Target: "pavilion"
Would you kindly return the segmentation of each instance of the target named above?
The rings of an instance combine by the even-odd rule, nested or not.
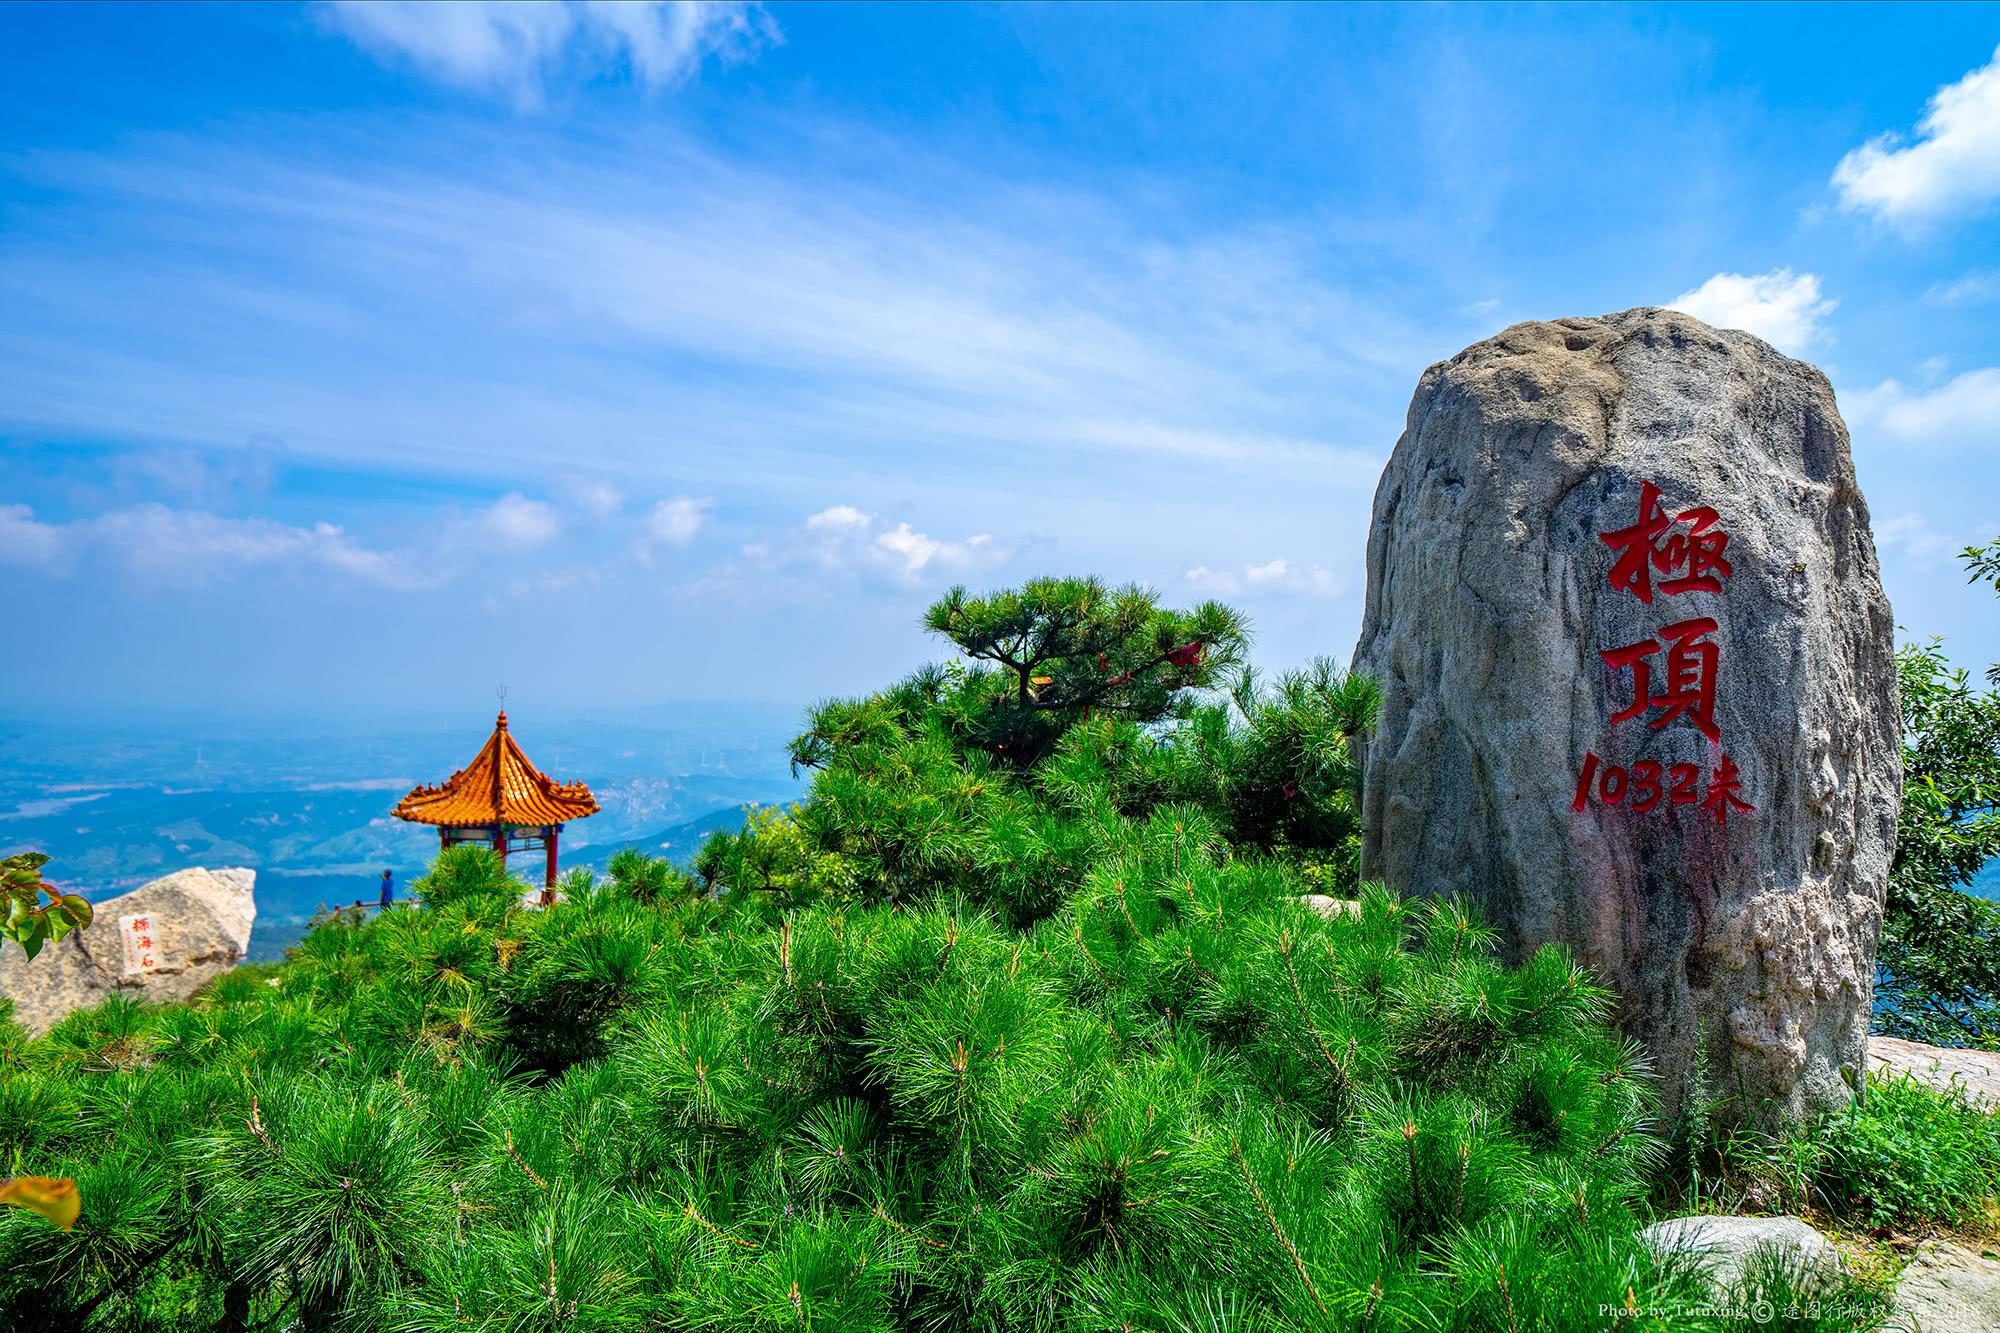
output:
[[[559,783],[537,770],[510,734],[505,710],[499,712],[493,733],[474,759],[441,785],[414,787],[391,812],[399,819],[439,828],[441,849],[463,842],[489,843],[504,861],[510,852],[544,848],[546,857],[545,900],[551,898],[557,878],[559,834],[564,823],[596,813],[601,808],[583,782]]]

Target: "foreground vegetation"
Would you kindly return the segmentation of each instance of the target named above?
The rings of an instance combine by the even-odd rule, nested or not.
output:
[[[1165,612],[1142,593],[1062,580],[983,600],[953,594],[929,618],[963,655],[877,696],[818,708],[794,756],[817,774],[809,801],[705,845],[694,875],[624,852],[603,881],[574,873],[555,909],[530,912],[490,851],[453,848],[419,885],[423,906],[321,924],[280,967],[238,969],[195,1005],[147,1009],[114,1000],[30,1041],[15,1027],[0,1042],[0,1171],[75,1176],[87,1205],[73,1231],[0,1209],[0,1305],[20,1327],[86,1329],[1532,1330],[1729,1328],[1686,1258],[1649,1254],[1637,1230],[1702,1152],[1692,1134],[1663,1137],[1645,1064],[1606,1024],[1607,997],[1556,948],[1503,969],[1488,931],[1455,902],[1411,904],[1353,880],[1353,738],[1372,718],[1373,688],[1323,665],[1263,688],[1241,672],[1243,629],[1224,607]],[[1993,1187],[1964,1164],[1999,1160],[1970,1111],[1950,1168],[1914,1187],[1884,1179],[1917,1100],[1882,1102],[1876,1137],[1847,1132],[1840,1159],[1785,1149],[1801,1188],[1897,1219],[1950,1202],[1954,1220]],[[1854,1328],[1875,1308],[1863,1294],[1767,1264],[1756,1280],[1786,1327]],[[1359,904],[1323,915],[1299,899],[1329,889]]]

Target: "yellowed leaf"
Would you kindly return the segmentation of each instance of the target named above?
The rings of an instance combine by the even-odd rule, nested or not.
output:
[[[9,1204],[37,1212],[64,1230],[71,1229],[80,1215],[81,1201],[74,1179],[22,1176],[0,1183],[0,1204]]]

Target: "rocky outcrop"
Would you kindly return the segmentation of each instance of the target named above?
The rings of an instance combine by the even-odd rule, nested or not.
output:
[[[1499,930],[1511,959],[1560,941],[1620,993],[1620,1022],[1644,1041],[1664,1076],[1672,1110],[1705,1045],[1711,1092],[1739,1095],[1739,1111],[1784,1120],[1845,1101],[1862,1067],[1882,902],[1900,798],[1900,723],[1891,618],[1844,428],[1825,376],[1756,339],[1665,310],[1641,309],[1604,317],[1518,325],[1426,371],[1374,501],[1365,616],[1353,666],[1380,679],[1384,705],[1364,756],[1363,871],[1411,894],[1466,893]]]
[[[1989,1333],[2000,1328],[2000,1252],[1979,1253],[1950,1241],[1929,1241],[1920,1246],[1900,1276],[1893,1298],[1893,1312],[1882,1327],[1911,1333]]]
[[[1910,1077],[1944,1091],[1961,1090],[1970,1101],[1991,1108],[2000,1108],[2000,1053],[1967,1049],[1944,1048],[1892,1037],[1870,1036],[1867,1047],[1869,1072],[1881,1077]]]
[[[1742,1293],[1746,1272],[1754,1255],[1770,1254],[1795,1270],[1829,1278],[1844,1271],[1844,1261],[1836,1247],[1821,1233],[1797,1217],[1782,1217],[1702,1215],[1677,1218],[1652,1224],[1641,1232],[1642,1239],[1656,1255],[1685,1254],[1699,1263],[1712,1287],[1721,1295],[1734,1296]]]
[[[14,1001],[16,1019],[34,1033],[44,1032],[68,1013],[118,993],[158,1002],[185,1000],[210,979],[236,966],[246,954],[256,912],[253,870],[188,868],[154,881],[125,895],[94,902],[93,924],[49,945],[32,961],[11,945],[0,957],[0,997]]]

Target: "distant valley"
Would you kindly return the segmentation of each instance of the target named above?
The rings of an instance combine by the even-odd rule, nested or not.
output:
[[[321,907],[374,898],[381,870],[393,870],[400,896],[422,871],[438,845],[434,831],[393,820],[390,808],[413,783],[440,781],[470,760],[491,731],[491,713],[476,713],[457,726],[322,732],[210,721],[72,724],[0,719],[0,854],[37,849],[50,855],[49,879],[93,898],[109,897],[184,866],[249,866],[258,872],[253,960],[278,958]],[[589,782],[603,810],[564,829],[562,865],[599,867],[626,845],[686,862],[710,833],[741,826],[745,806],[796,801],[806,788],[789,770],[786,744],[799,727],[802,709],[690,705],[632,719],[554,720],[517,712],[513,730],[532,760],[556,778]],[[1984,869],[1971,891],[2000,901],[2000,861]]]
[[[176,728],[6,720],[0,729],[0,854],[37,849],[51,856],[48,877],[91,898],[108,897],[185,866],[248,866],[258,871],[258,918],[251,946],[252,959],[277,958],[321,906],[374,898],[381,870],[391,869],[402,894],[436,851],[436,832],[393,819],[388,811],[411,784],[440,781],[470,760],[491,730],[490,712],[452,730],[271,734],[237,724],[191,721]],[[685,861],[709,832],[740,826],[745,805],[790,802],[804,791],[790,773],[784,745],[797,729],[798,710],[744,706],[671,709],[634,721],[515,718],[514,732],[536,764],[557,778],[588,782],[603,809],[563,831],[562,866],[600,866],[626,844]]]

